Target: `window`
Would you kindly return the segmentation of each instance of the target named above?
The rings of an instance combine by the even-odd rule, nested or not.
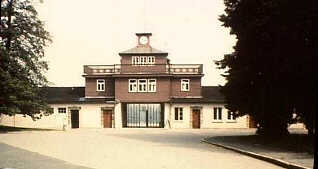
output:
[[[129,92],[137,92],[137,79],[129,79]]]
[[[133,56],[132,59],[132,64],[135,65],[150,65],[155,64],[155,57],[153,56]]]
[[[137,64],[136,59],[136,57],[134,55],[132,58],[132,64],[135,65]]]
[[[128,92],[156,92],[156,79],[129,79],[128,84]]]
[[[136,59],[136,64],[139,65],[140,63],[140,58],[139,57],[135,57]]]
[[[181,79],[181,91],[189,91],[190,89],[190,83],[189,85],[190,81],[189,79]]]
[[[138,92],[147,92],[147,80],[145,79],[139,79],[138,82]]]
[[[140,56],[140,65],[146,65],[148,63],[147,58],[146,56]]]
[[[152,61],[151,57],[148,57],[148,64],[151,64],[152,62]]]
[[[222,119],[222,108],[220,107],[215,107],[214,109],[214,113],[213,120],[217,121],[221,121]]]
[[[58,108],[58,113],[66,113],[66,108]]]
[[[148,79],[148,92],[156,92],[156,79]]]
[[[148,64],[155,64],[155,57],[153,56],[149,56],[148,59]]]
[[[105,91],[105,80],[101,79],[98,79],[97,82],[97,91]]]
[[[235,114],[234,116],[234,112],[228,111],[228,115],[227,120],[230,121],[235,121],[236,119]]]
[[[175,120],[183,120],[183,108],[181,107],[176,107],[175,110]]]

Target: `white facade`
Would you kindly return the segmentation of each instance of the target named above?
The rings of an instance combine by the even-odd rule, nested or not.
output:
[[[102,108],[110,108],[110,109],[114,108],[114,104],[51,104],[50,106],[54,109],[54,113],[48,116],[43,115],[41,119],[34,121],[28,116],[19,115],[11,116],[4,115],[0,116],[0,124],[2,125],[19,127],[34,128],[62,129],[64,124],[66,128],[71,128],[71,119],[70,110],[78,110],[79,114],[79,128],[103,128],[102,117]],[[66,108],[66,113],[59,113],[57,108]]]
[[[228,120],[227,117],[228,110],[225,108],[223,104],[173,104],[171,105],[167,104],[165,105],[166,109],[170,112],[166,112],[167,116],[166,120],[170,120],[171,128],[192,128],[192,117],[191,117],[193,108],[194,109],[200,109],[200,128],[248,128],[249,126],[248,120],[247,116],[240,117],[235,120]],[[222,116],[221,120],[214,120],[214,111],[213,113],[214,107],[222,108]],[[175,110],[176,106],[178,108],[183,108],[183,120],[175,120]]]
[[[19,115],[11,116],[2,115],[0,118],[0,124],[10,126],[32,128],[36,128],[63,129],[63,125],[67,129],[72,128],[71,119],[71,110],[78,110],[79,114],[79,128],[103,128],[103,119],[102,117],[103,109],[112,109],[114,114],[113,118],[113,122],[112,126],[116,128],[122,128],[122,114],[121,110],[122,104],[118,103],[116,104],[51,104],[51,106],[54,110],[54,113],[48,116],[43,115],[41,119],[34,121],[28,116]],[[164,128],[176,128],[192,128],[192,112],[193,108],[200,109],[200,128],[248,128],[248,117],[246,116],[240,117],[235,120],[228,120],[227,117],[228,110],[224,106],[223,104],[174,104],[164,103]],[[221,120],[214,120],[214,112],[213,114],[214,107],[222,108],[222,116]],[[175,120],[175,108],[177,107],[183,109],[183,115],[182,120]],[[57,108],[66,108],[66,113],[59,113]]]

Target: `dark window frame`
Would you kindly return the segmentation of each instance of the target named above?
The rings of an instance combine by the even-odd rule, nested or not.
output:
[[[183,107],[175,107],[175,118],[173,118],[177,121],[183,121]]]
[[[66,108],[64,107],[59,107],[58,109],[58,113],[66,113]]]
[[[222,107],[214,107],[213,110],[213,121],[222,121],[222,109],[223,111]]]
[[[234,113],[235,112],[229,111],[228,110],[227,120],[230,121],[236,121],[236,117]]]

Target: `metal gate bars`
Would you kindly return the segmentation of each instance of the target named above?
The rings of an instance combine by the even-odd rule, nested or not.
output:
[[[125,108],[123,115],[123,122],[124,126],[122,127],[141,128],[159,128],[163,127],[163,116],[162,105],[160,104],[126,104],[122,107]]]

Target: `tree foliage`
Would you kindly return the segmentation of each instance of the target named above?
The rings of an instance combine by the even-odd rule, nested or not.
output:
[[[297,113],[306,125],[309,130],[313,129],[314,123],[314,117],[317,110],[317,81],[318,69],[315,68],[317,63],[318,35],[318,6],[316,0],[295,1],[285,0],[224,0],[226,8],[225,14],[220,16],[220,21],[223,22],[223,26],[230,28],[230,33],[236,36],[237,41],[234,47],[235,53],[224,55],[224,59],[216,62],[220,69],[228,69],[224,75],[228,82],[221,88],[221,92],[225,95],[228,108],[233,111],[239,111],[239,115],[249,114],[259,125],[258,132],[265,134],[276,134],[278,135],[287,133],[287,124],[291,122],[293,110],[296,109]]]
[[[41,91],[42,88],[47,86],[48,81],[43,74],[48,68],[47,62],[43,60],[44,56],[44,49],[51,41],[49,33],[44,28],[44,24],[38,17],[37,13],[30,0],[0,0],[1,4],[1,17],[0,44],[0,114],[14,115],[15,113],[28,115],[35,119],[41,110],[48,111],[48,106],[45,100],[45,92]]]

